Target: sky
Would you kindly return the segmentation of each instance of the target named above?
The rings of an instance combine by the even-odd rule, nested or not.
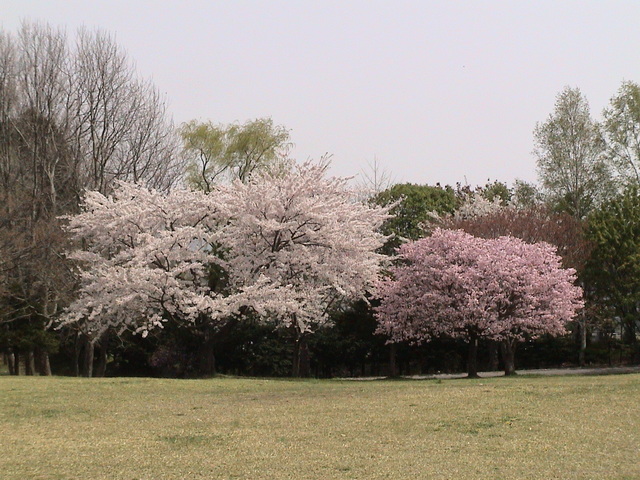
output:
[[[537,180],[532,130],[552,113],[556,95],[566,86],[579,87],[589,101],[593,117],[597,119],[623,81],[640,81],[640,1],[618,1],[465,1],[233,0],[201,1],[179,0],[0,0],[0,28],[15,32],[23,20],[45,22],[65,29],[71,38],[80,26],[110,32],[135,62],[139,75],[151,79],[165,96],[176,124],[194,119],[225,123],[267,117],[289,129],[294,143],[293,157],[301,161],[332,154],[332,173],[341,176],[361,175],[374,160],[398,182],[482,185],[491,179],[511,183],[516,179],[532,182]]]

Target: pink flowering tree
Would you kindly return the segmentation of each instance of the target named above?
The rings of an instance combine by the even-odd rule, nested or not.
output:
[[[387,216],[387,210],[357,202],[345,179],[326,177],[327,164],[305,164],[288,170],[256,173],[246,182],[217,187],[208,193],[178,190],[165,194],[122,182],[110,198],[92,191],[87,194],[81,213],[69,218],[68,229],[83,247],[71,255],[81,266],[81,286],[78,297],[61,318],[62,325],[75,325],[95,340],[108,330],[132,330],[143,335],[169,321],[222,323],[231,317],[251,313],[267,322],[293,329],[296,340],[294,375],[305,374],[306,334],[328,321],[330,311],[344,301],[362,297],[376,282],[383,256],[376,252],[386,239],[377,231]]]
[[[483,239],[472,236],[462,231],[437,229],[432,236],[401,246],[399,250],[400,263],[390,269],[390,276],[379,283],[378,292],[381,302],[376,312],[379,323],[378,331],[389,336],[391,342],[404,341],[422,342],[438,335],[465,339],[469,344],[468,376],[477,377],[477,348],[479,339],[490,339],[502,342],[505,354],[505,374],[515,373],[514,354],[516,342],[546,334],[559,335],[565,333],[565,324],[572,319],[583,305],[581,289],[574,285],[575,270],[561,268],[561,259],[555,253],[554,247],[546,243],[528,244],[517,238],[505,236],[493,239]]]

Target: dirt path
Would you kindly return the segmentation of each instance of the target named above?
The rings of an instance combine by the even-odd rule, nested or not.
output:
[[[573,375],[606,375],[617,374],[640,373],[640,365],[638,366],[604,367],[592,368],[568,368],[546,369],[520,370],[515,371],[519,375],[535,375],[550,376]],[[467,373],[458,373],[454,374],[442,374],[424,375],[402,376],[402,378],[418,380],[429,379],[452,379],[465,378]],[[504,376],[504,372],[500,371],[491,371],[489,372],[479,372],[480,378],[484,378]],[[358,377],[356,378],[343,378],[343,380],[358,380],[362,381],[371,380],[380,380],[388,377]]]
[[[640,373],[640,366],[625,366],[623,367],[610,367],[588,368],[568,368],[546,369],[518,370],[515,372],[519,375],[540,375],[549,376],[572,375],[606,375],[615,374]],[[442,374],[419,376],[412,376],[406,378],[420,379],[424,379],[435,378],[433,379],[463,378],[467,376],[464,372],[459,374]],[[489,372],[479,372],[480,378],[489,377],[493,377],[504,376],[504,372],[500,371],[493,371]]]

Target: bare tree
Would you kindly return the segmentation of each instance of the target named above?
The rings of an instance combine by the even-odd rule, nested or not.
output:
[[[67,47],[64,33],[46,26],[25,23],[15,39],[3,34],[0,50],[2,104],[1,123],[0,200],[3,207],[0,213],[0,247],[3,259],[3,267],[0,283],[4,284],[2,302],[2,322],[5,348],[11,347],[13,355],[24,355],[26,373],[35,373],[35,358],[41,358],[40,373],[50,373],[47,354],[53,342],[52,335],[44,331],[44,327],[59,310],[60,299],[67,285],[65,278],[68,270],[59,256],[62,237],[55,217],[66,211],[69,205],[66,194],[69,178],[66,166],[69,158],[64,129],[65,117],[64,105],[67,93],[66,72]],[[18,371],[18,363],[14,362],[14,373]]]
[[[178,151],[180,140],[167,114],[166,104],[157,90],[150,82],[138,79],[133,66],[125,53],[115,42],[112,37],[102,32],[79,31],[72,75],[75,88],[73,105],[75,110],[74,119],[75,124],[76,148],[84,163],[81,170],[84,187],[104,193],[109,192],[115,179],[132,181],[156,188],[167,189],[183,176],[183,168]]]
[[[179,138],[168,115],[166,103],[151,82],[138,78],[132,63],[110,35],[100,32],[79,31],[75,45],[70,45],[65,32],[43,24],[24,23],[16,35],[0,32],[0,349],[24,356],[26,372],[49,373],[47,352],[55,346],[55,337],[46,330],[74,294],[75,280],[69,264],[62,254],[68,248],[66,235],[61,230],[59,217],[76,211],[85,188],[110,193],[116,179],[128,180],[165,191],[182,179],[183,172]]]
[[[373,160],[367,163],[367,168],[360,171],[360,185],[366,196],[370,198],[374,197],[393,186],[394,180],[393,176],[389,171],[384,168],[378,158],[374,156]]]

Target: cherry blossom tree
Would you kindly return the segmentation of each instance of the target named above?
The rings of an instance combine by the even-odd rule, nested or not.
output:
[[[484,216],[494,214],[497,212],[503,211],[505,207],[502,203],[500,197],[494,197],[491,201],[481,192],[471,192],[452,216],[453,219],[460,221]]]
[[[469,342],[468,376],[477,377],[477,347],[480,338],[502,341],[509,347],[505,361],[505,374],[514,374],[513,352],[517,342],[545,334],[558,335],[565,333],[565,326],[582,306],[581,289],[574,285],[575,273],[574,269],[563,269],[554,248],[546,243],[528,244],[519,239],[507,236],[491,239],[477,238],[462,231],[437,229],[432,236],[400,246],[399,253],[401,263],[390,269],[391,276],[381,281],[377,287],[381,303],[376,312],[379,323],[378,332],[388,335],[391,342],[404,341],[424,342],[435,336],[462,338]]]
[[[463,215],[457,214],[443,220],[442,226],[451,229],[460,229],[472,235],[484,238],[495,238],[506,235],[519,238],[529,243],[546,242],[554,245],[562,259],[562,266],[576,269],[581,285],[584,289],[584,267],[592,249],[592,244],[585,236],[583,220],[574,217],[565,212],[556,212],[546,205],[537,205],[520,208],[513,204],[490,209],[484,208],[481,202],[476,204],[467,204]],[[584,308],[575,323],[580,341],[579,364],[584,366],[587,341],[588,317]]]
[[[249,313],[294,331],[296,340],[294,374],[304,374],[306,344],[305,335],[329,320],[329,312],[344,300],[362,297],[376,282],[383,256],[376,252],[386,238],[377,231],[388,215],[385,208],[369,206],[355,201],[345,179],[326,177],[327,163],[306,163],[287,172],[256,172],[247,183],[236,181],[229,185],[218,186],[208,193],[179,190],[166,194],[122,182],[111,197],[96,192],[87,193],[81,214],[69,217],[68,229],[85,246],[71,255],[82,267],[80,295],[63,316],[62,324],[77,324],[94,339],[107,330],[133,330],[144,335],[168,321],[193,322],[205,320],[214,324]]]
[[[81,323],[91,337],[96,337],[109,328],[132,329],[146,336],[150,329],[161,325],[168,317],[179,316],[188,319],[197,314],[197,308],[210,293],[208,281],[208,265],[220,261],[211,248],[213,226],[217,221],[216,213],[206,195],[185,190],[175,190],[167,195],[137,185],[120,182],[112,196],[107,197],[96,191],[88,192],[82,206],[82,212],[69,218],[68,230],[83,243],[83,248],[74,252],[70,256],[81,263],[82,268],[80,296],[66,313],[63,323]]]
[[[278,325],[293,329],[295,338],[294,375],[306,374],[306,334],[328,321],[329,310],[338,307],[341,301],[359,298],[376,282],[383,256],[375,251],[383,245],[385,237],[377,231],[388,216],[388,209],[359,202],[344,178],[327,178],[328,163],[322,162],[318,164],[307,163],[294,167],[290,174],[280,175],[267,172],[255,174],[248,183],[235,182],[229,186],[220,186],[216,194],[217,203],[227,221],[220,234],[220,241],[227,251],[226,260],[230,284],[236,293],[226,299],[237,307],[242,305],[249,306],[266,319],[273,319]]]

